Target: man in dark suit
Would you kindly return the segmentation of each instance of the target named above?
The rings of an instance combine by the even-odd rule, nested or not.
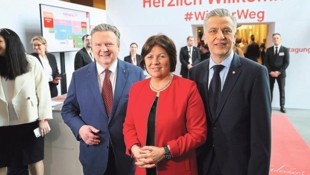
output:
[[[255,36],[253,35],[250,36],[251,42],[248,46],[247,48],[247,52],[245,53],[245,57],[246,57],[256,62],[257,62],[260,55],[260,49],[258,43],[255,42]]]
[[[268,70],[269,74],[271,96],[272,99],[273,95],[273,91],[275,80],[277,80],[278,85],[279,89],[280,99],[280,111],[284,113],[286,113],[285,102],[285,86],[286,70],[289,65],[289,49],[281,45],[281,35],[278,33],[274,33],[272,36],[272,40],[274,44],[274,46],[270,47],[267,49],[264,62]]]
[[[120,33],[116,27],[106,24],[99,24],[93,28],[91,33],[92,39],[92,48],[96,61],[89,64],[73,73],[67,96],[62,107],[62,116],[64,121],[71,129],[77,140],[80,141],[80,161],[83,167],[83,171],[85,175],[130,175],[134,174],[134,162],[131,157],[127,156],[122,132],[122,128],[126,112],[129,89],[134,82],[144,79],[143,70],[138,67],[118,59],[120,40]],[[109,82],[110,92],[105,88],[105,81]],[[105,95],[112,96],[112,100],[106,101]]]
[[[193,66],[199,63],[201,58],[200,57],[200,52],[198,48],[193,45],[194,44],[194,40],[193,36],[188,36],[187,39],[187,46],[182,47],[180,50],[180,52],[179,56],[181,64],[181,68],[180,75],[185,78],[188,78],[188,72],[192,67]]]
[[[83,43],[83,48],[78,51],[75,56],[74,65],[74,69],[76,70],[94,61],[94,58],[91,47],[91,36],[88,34],[87,34],[82,37]]]
[[[141,56],[142,55],[137,54],[137,51],[138,47],[137,43],[131,43],[130,46],[130,52],[128,56],[124,57],[124,61],[125,61],[132,64],[140,67],[140,63],[142,59]]]
[[[271,130],[270,126],[271,112],[271,103],[267,69],[263,66],[255,62],[240,57],[233,52],[237,24],[235,17],[231,16],[231,12],[225,9],[216,9],[209,12],[205,19],[204,28],[204,40],[208,45],[211,53],[210,58],[194,67],[189,71],[189,78],[196,82],[204,103],[207,116],[207,142],[197,150],[197,159],[199,175],[268,175],[269,171],[271,144]],[[218,97],[214,98],[214,93],[209,92],[214,79],[216,79],[215,73],[216,67],[222,67],[218,77],[220,85],[218,87]]]

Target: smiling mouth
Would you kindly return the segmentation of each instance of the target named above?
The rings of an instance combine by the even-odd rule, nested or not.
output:
[[[225,43],[217,43],[214,45],[219,46],[225,46],[227,44]]]
[[[158,71],[162,68],[156,67],[155,68],[151,68],[151,70],[156,71]]]

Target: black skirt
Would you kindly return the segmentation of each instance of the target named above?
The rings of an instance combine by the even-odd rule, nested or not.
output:
[[[42,137],[37,138],[34,134],[33,130],[38,127],[38,121],[35,122],[18,125],[0,127],[0,137],[1,141],[0,148],[0,167],[15,166],[19,167],[21,166],[31,164],[43,160],[44,156],[44,138]]]

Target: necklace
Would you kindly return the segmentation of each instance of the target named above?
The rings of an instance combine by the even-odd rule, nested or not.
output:
[[[164,90],[170,85],[172,80],[172,76],[170,74],[170,78],[168,82],[162,87],[158,89],[154,87],[151,83],[150,81],[150,87],[152,91],[153,89],[153,91],[158,93]]]

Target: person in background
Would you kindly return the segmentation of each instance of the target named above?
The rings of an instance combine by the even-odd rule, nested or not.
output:
[[[194,40],[193,36],[188,36],[187,39],[187,45],[181,48],[180,51],[179,57],[181,64],[181,68],[180,75],[185,78],[188,78],[188,72],[192,67],[193,66],[199,63],[201,59],[199,49],[192,44],[194,44]]]
[[[142,61],[141,55],[137,54],[137,51],[138,47],[137,43],[131,43],[130,46],[130,52],[128,56],[124,57],[124,61],[125,61],[134,65],[139,66],[140,66],[141,59]]]
[[[259,48],[260,50],[260,54],[261,64],[264,65],[265,65],[265,61],[264,63],[265,60],[265,56],[266,54],[265,50],[266,50],[265,44],[262,43]]]
[[[250,36],[251,43],[248,45],[247,50],[245,54],[246,57],[256,62],[258,62],[258,59],[260,55],[260,51],[258,43],[255,42],[255,36],[253,35]]]
[[[83,48],[82,48],[76,53],[74,61],[74,69],[76,70],[94,61],[94,57],[92,52],[91,43],[91,36],[88,34],[87,34],[82,37],[83,44]]]
[[[203,40],[201,40],[199,48],[200,52],[201,60],[199,61],[203,61],[209,58],[210,58],[210,53],[209,48],[207,44],[205,44]]]
[[[48,53],[47,48],[47,43],[46,39],[41,36],[34,36],[31,40],[32,46],[33,44],[33,48],[34,52],[30,54],[34,56],[40,61],[40,62],[44,70],[44,72],[47,78],[47,80],[49,84],[51,97],[55,97],[58,95],[57,84],[58,86],[60,79],[61,81],[61,76],[58,70],[58,68],[55,56],[52,54]]]
[[[93,53],[96,61],[89,64],[79,69],[73,73],[66,98],[63,105],[61,113],[63,120],[71,129],[75,137],[80,143],[80,161],[83,167],[83,171],[85,175],[132,175],[134,172],[134,163],[131,158],[125,154],[125,147],[122,129],[126,113],[128,96],[129,90],[134,82],[144,79],[143,70],[140,68],[119,59],[118,56],[120,48],[120,34],[118,29],[114,26],[107,24],[99,24],[93,28],[91,32]]]
[[[28,174],[27,165],[32,175],[44,175],[44,166],[43,162],[44,156],[44,136],[51,131],[48,120],[52,118],[52,113],[50,91],[47,83],[47,79],[39,62],[36,58],[30,55],[26,54],[24,47],[18,35],[12,29],[2,28],[0,31],[0,110],[0,138],[3,140],[0,145],[0,175],[6,175],[6,167],[13,169],[7,173],[21,175]],[[41,136],[36,138],[34,131],[38,127],[38,132]]]
[[[126,146],[126,153],[132,156],[136,161],[136,175],[161,175],[180,174],[197,175],[196,148],[204,143],[206,139],[206,118],[201,98],[197,89],[196,84],[192,81],[172,74],[175,69],[177,62],[177,58],[175,45],[171,39],[164,35],[155,35],[148,38],[142,49],[142,59],[141,66],[145,67],[150,76],[148,79],[135,83],[130,90],[126,116],[123,128],[123,132]]]
[[[241,57],[245,57],[243,52],[241,48],[240,47],[241,39],[240,38],[236,38],[236,42],[234,47],[234,51]]]
[[[266,52],[266,57],[264,62],[268,70],[269,74],[271,96],[271,100],[273,96],[273,91],[274,85],[276,80],[278,84],[280,97],[280,111],[284,113],[286,113],[285,102],[285,88],[286,70],[289,65],[290,57],[288,48],[284,47],[281,43],[281,35],[278,33],[274,33],[272,36],[272,41],[274,45],[274,46],[269,47]]]
[[[237,26],[236,18],[232,16],[228,10],[219,8],[219,9],[210,10],[204,21],[204,41],[208,44],[211,54],[210,59],[199,64],[191,69],[189,73],[189,78],[195,81],[204,102],[207,117],[207,140],[205,144],[198,148],[198,165],[199,175],[268,175],[269,171],[271,150],[271,102],[269,86],[268,75],[266,67],[259,64],[248,59],[243,59],[233,51]],[[218,94],[218,96],[213,95]]]

